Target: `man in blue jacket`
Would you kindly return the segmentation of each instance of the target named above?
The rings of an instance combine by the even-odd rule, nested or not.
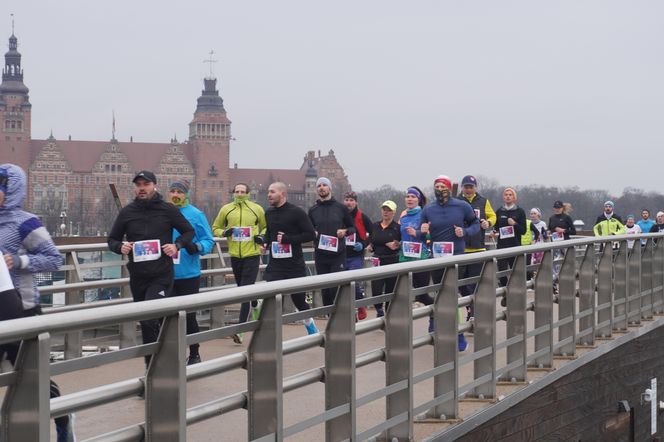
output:
[[[189,197],[190,183],[183,179],[171,183],[168,196],[171,203],[180,209],[181,213],[194,229],[194,239],[184,248],[179,250],[178,255],[173,259],[174,265],[174,288],[171,296],[179,296],[199,293],[201,275],[200,256],[210,253],[214,245],[214,241],[211,229],[204,214],[197,208],[190,204]],[[187,334],[198,333],[199,327],[196,318],[196,312],[187,312]],[[201,362],[198,343],[191,344],[187,365],[191,365]],[[173,234],[173,243],[175,243],[180,234],[175,228]]]

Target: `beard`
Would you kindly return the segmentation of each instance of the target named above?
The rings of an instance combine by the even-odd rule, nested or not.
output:
[[[444,204],[448,202],[450,194],[450,193],[449,189],[444,189],[440,190],[436,189],[435,191],[435,195],[437,200],[440,204]]]

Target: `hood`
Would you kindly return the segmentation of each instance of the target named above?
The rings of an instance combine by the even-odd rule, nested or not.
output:
[[[7,192],[6,191],[4,202],[0,210],[11,210],[21,208],[26,196],[27,190],[27,180],[26,175],[22,168],[13,164],[1,164],[0,168],[7,170],[8,179]]]

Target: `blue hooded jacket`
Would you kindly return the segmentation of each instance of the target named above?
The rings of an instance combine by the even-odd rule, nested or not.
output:
[[[174,277],[176,280],[193,278],[201,275],[200,256],[210,253],[214,245],[214,241],[212,231],[204,214],[198,209],[190,204],[179,208],[182,214],[192,226],[195,232],[195,236],[192,242],[198,249],[198,253],[190,254],[184,247],[179,250],[180,263],[174,265]],[[181,235],[175,228],[173,231],[173,242]]]

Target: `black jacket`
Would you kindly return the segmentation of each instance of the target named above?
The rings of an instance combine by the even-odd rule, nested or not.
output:
[[[314,229],[307,215],[304,210],[288,202],[279,207],[270,207],[265,214],[267,226],[266,233],[266,244],[270,253],[270,258],[267,268],[267,272],[281,272],[298,274],[305,271],[305,263],[302,250],[302,244],[316,239]],[[283,232],[282,243],[291,245],[292,258],[272,259],[271,248],[272,242],[276,240],[279,232]]]
[[[316,232],[316,239],[315,244],[316,250],[315,254],[317,259],[320,257],[326,257],[335,258],[344,253],[346,248],[343,239],[339,241],[336,253],[331,251],[318,249],[318,245],[321,234],[337,237],[337,229],[347,229],[347,234],[355,233],[354,222],[346,206],[332,198],[328,200],[318,200],[309,210],[308,215]]]
[[[179,249],[185,247],[193,240],[195,232],[192,226],[181,213],[178,208],[164,201],[160,193],[155,193],[151,199],[146,201],[137,198],[120,211],[108,236],[108,244],[110,251],[121,255],[121,248],[124,240],[131,242],[158,239],[161,245],[173,243],[172,236],[174,228],[181,234],[174,242]],[[153,276],[173,273],[173,261],[162,250],[160,259],[152,261],[134,262],[132,253],[129,254],[128,268],[130,275]]]
[[[565,229],[564,234],[564,240],[570,239],[570,235],[576,235],[576,230],[571,217],[566,214],[562,213],[552,215],[549,219],[548,228],[551,233],[555,232],[556,227],[560,227]]]
[[[393,250],[386,246],[386,244],[395,240],[397,241],[401,241],[400,225],[393,220],[385,229],[382,225],[382,221],[377,221],[373,226],[373,233],[370,239],[374,252],[374,256],[382,260],[386,258],[393,258],[394,262],[398,262],[399,248],[397,250]]]
[[[507,209],[504,207],[500,207],[496,212],[497,221],[494,230],[500,234],[500,228],[505,227],[509,225],[507,219],[512,218],[516,223],[514,226],[514,237],[501,239],[499,236],[497,242],[497,248],[501,249],[504,248],[520,246],[521,244],[521,238],[526,231],[526,216],[524,210],[518,206],[515,205],[512,209]]]

